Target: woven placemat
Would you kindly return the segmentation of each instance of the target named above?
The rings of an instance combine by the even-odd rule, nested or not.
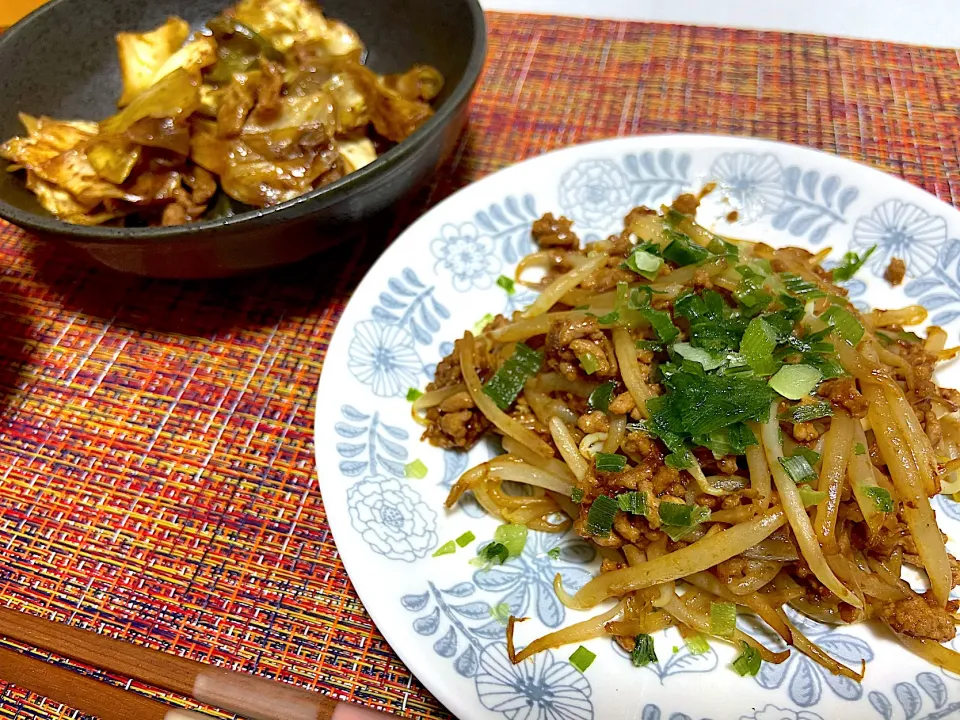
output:
[[[411,717],[450,717],[407,671],[376,631],[351,587],[330,536],[316,484],[312,444],[312,400],[328,342],[349,295],[385,241],[374,237],[298,266],[239,280],[184,283],[122,278],[77,262],[0,224],[0,593],[10,605],[198,659],[288,680]],[[394,231],[454,189],[515,161],[573,143],[619,135],[674,131],[753,135],[818,147],[887,170],[956,204],[960,123],[960,61],[953,51],[797,35],[490,13],[490,61],[472,108],[471,123],[449,171],[400,213]],[[0,697],[1,718],[74,718],[77,713],[9,686]]]

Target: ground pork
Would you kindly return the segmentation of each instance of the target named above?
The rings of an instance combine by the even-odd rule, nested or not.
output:
[[[533,224],[531,233],[534,241],[541,248],[563,248],[573,250],[578,250],[580,245],[579,237],[571,230],[572,222],[565,217],[555,218],[551,213],[547,213]]]
[[[862,418],[866,416],[868,408],[868,402],[858,390],[854,379],[849,377],[826,380],[817,388],[817,394],[844,408],[855,418]]]
[[[956,631],[952,616],[944,609],[938,606],[929,591],[922,596],[914,596],[884,605],[878,616],[896,632],[920,639],[931,639],[939,643],[951,640],[955,637]]]
[[[884,278],[893,286],[897,286],[902,283],[906,272],[906,264],[901,258],[892,257],[888,266],[884,274]]]

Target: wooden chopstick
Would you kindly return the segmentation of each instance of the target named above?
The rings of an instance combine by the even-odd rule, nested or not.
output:
[[[244,673],[226,670],[24,613],[0,606],[0,635],[165,690],[180,694],[253,720],[372,720],[382,718],[384,714],[337,702],[316,693]],[[143,711],[117,714],[108,707],[117,692],[125,697],[134,695],[9,650],[4,650],[0,662],[0,679],[10,681],[102,718],[122,720],[173,720],[200,717],[195,712],[184,715],[150,715],[146,705]],[[141,700],[171,713],[169,706],[137,696]],[[84,682],[66,682],[61,673],[76,677]],[[97,708],[76,704],[82,702],[100,703]],[[24,659],[15,663],[8,655]],[[115,691],[107,701],[107,690]],[[65,692],[76,698],[68,701]]]
[[[97,715],[103,720],[209,720],[208,716],[176,709],[138,694],[105,684],[71,671],[28,656],[7,648],[0,647],[0,678],[86,713]]]

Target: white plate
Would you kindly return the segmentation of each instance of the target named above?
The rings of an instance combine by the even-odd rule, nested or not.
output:
[[[720,183],[698,218],[720,232],[779,245],[832,246],[837,253],[879,245],[868,266],[848,286],[855,300],[889,308],[920,301],[930,309],[933,321],[954,330],[960,325],[960,214],[927,193],[873,169],[808,149],[752,139],[689,135],[664,135],[617,139],[568,148],[520,163],[463,189],[417,220],[382,256],[354,293],[329,348],[318,391],[315,439],[324,505],[343,561],[363,603],[395,651],[430,691],[462,720],[699,720],[816,720],[842,717],[902,720],[960,717],[960,679],[927,665],[865,625],[835,630],[803,621],[804,630],[834,656],[856,667],[865,658],[867,673],[862,685],[831,675],[797,652],[781,666],[765,664],[757,677],[740,678],[730,667],[736,649],[716,641],[705,655],[691,656],[673,630],[655,637],[659,663],[637,670],[604,638],[585,643],[599,657],[584,675],[567,663],[572,647],[548,652],[514,668],[506,661],[503,630],[489,609],[506,602],[514,614],[532,617],[517,638],[523,643],[546,630],[583,618],[561,606],[549,585],[556,572],[563,573],[568,589],[586,582],[598,565],[593,550],[579,538],[532,534],[522,557],[482,574],[469,564],[479,543],[490,539],[497,522],[469,503],[448,514],[441,507],[448,488],[466,467],[486,458],[490,450],[479,446],[468,457],[422,444],[405,395],[409,386],[423,388],[453,341],[487,313],[509,312],[531,300],[529,291],[509,296],[494,282],[531,249],[530,223],[546,211],[568,215],[582,238],[596,239],[622,229],[622,217],[637,204],[656,205],[712,179]],[[895,290],[880,278],[891,255],[907,259],[908,278]],[[471,529],[478,541],[452,555],[433,558],[434,549]],[[937,498],[941,526],[952,535],[960,526],[960,507]],[[403,465],[419,458],[429,469],[426,479],[404,479]],[[731,227],[724,218],[735,207],[740,217]],[[546,554],[559,545],[559,560]]]

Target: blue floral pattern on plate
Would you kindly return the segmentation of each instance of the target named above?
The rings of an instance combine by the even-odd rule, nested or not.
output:
[[[673,137],[622,139],[545,155],[466,189],[427,214],[387,251],[355,293],[328,353],[318,398],[316,443],[325,508],[354,583],[375,621],[391,631],[390,642],[422,680],[463,720],[488,718],[582,720],[622,714],[625,701],[642,720],[814,720],[839,717],[928,720],[960,716],[960,679],[914,658],[888,640],[848,628],[831,629],[797,618],[803,632],[840,660],[853,666],[866,659],[869,671],[862,685],[830,675],[798,653],[780,666],[764,664],[757,678],[738,678],[729,668],[737,649],[715,642],[704,656],[692,656],[680,642],[675,653],[659,647],[660,662],[635,670],[608,640],[584,643],[599,656],[584,676],[566,662],[573,648],[554,650],[516,668],[506,661],[500,605],[531,618],[521,627],[523,640],[586,617],[562,607],[551,590],[553,575],[560,573],[568,590],[576,589],[595,572],[599,561],[591,547],[576,538],[532,534],[522,556],[482,574],[469,564],[481,541],[439,558],[428,557],[434,548],[472,530],[478,538],[490,538],[498,520],[486,514],[469,492],[452,513],[442,509],[443,498],[461,473],[492,448],[481,447],[469,456],[420,445],[403,396],[409,387],[422,387],[460,334],[487,313],[508,315],[528,305],[534,294],[519,285],[512,296],[493,284],[500,273],[511,277],[518,259],[533,248],[529,225],[543,212],[565,213],[588,242],[620,230],[623,217],[636,204],[656,205],[713,179],[719,189],[705,198],[702,213],[735,235],[806,247],[834,246],[834,260],[847,251],[879,246],[866,269],[845,285],[854,303],[894,306],[911,299],[928,307],[932,321],[955,335],[960,322],[960,216],[954,210],[872,170],[803,149],[749,140]],[[933,501],[951,537],[960,537],[960,505],[940,496]],[[880,277],[892,256],[907,260],[907,283],[894,290]],[[426,480],[404,478],[404,467],[417,455],[430,468]],[[722,223],[732,205],[741,211],[731,227]]]

